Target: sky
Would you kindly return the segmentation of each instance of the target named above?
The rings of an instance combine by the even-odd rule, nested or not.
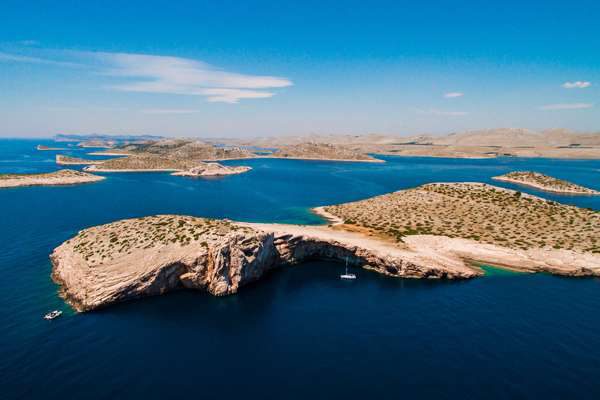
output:
[[[0,5],[0,137],[40,137],[63,133],[146,134],[194,137],[241,137],[313,134],[442,134],[456,131],[517,126],[537,130],[559,127],[582,131],[600,131],[600,2],[596,1],[374,1],[151,1],[53,1],[1,0]]]

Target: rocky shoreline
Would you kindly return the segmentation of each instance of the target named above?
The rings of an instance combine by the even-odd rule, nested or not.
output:
[[[0,188],[24,187],[29,186],[45,186],[70,185],[96,182],[105,179],[104,177],[74,170],[64,169],[51,173],[29,174],[0,174]]]
[[[443,268],[418,264],[408,259],[359,246],[351,241],[341,241],[311,232],[306,234],[287,231],[283,225],[274,230],[267,225],[234,223],[224,220],[209,220],[191,217],[167,215],[120,221],[84,230],[55,249],[50,257],[53,265],[52,277],[61,287],[61,295],[78,311],[88,311],[131,299],[160,294],[183,288],[204,290],[216,296],[234,294],[244,285],[258,279],[268,271],[286,265],[293,265],[312,259],[347,260],[350,264],[371,269],[386,275],[399,277],[463,279],[482,275],[476,268],[461,267]],[[150,231],[155,236],[147,241]]]
[[[104,160],[92,160],[75,157],[72,157],[58,154],[55,159],[56,165],[94,165],[101,164]]]
[[[175,172],[171,174],[175,176],[198,177],[214,177],[232,175],[244,173],[249,171],[253,168],[246,166],[227,166],[216,163],[204,163],[200,165],[187,170]]]

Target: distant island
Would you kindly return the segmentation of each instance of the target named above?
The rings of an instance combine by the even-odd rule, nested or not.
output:
[[[600,132],[580,133],[564,129],[551,129],[540,131],[518,128],[498,128],[493,129],[458,132],[445,135],[434,135],[424,134],[412,136],[405,136],[390,134],[364,134],[350,135],[318,134],[299,136],[281,136],[244,139],[215,139],[214,142],[225,143],[232,146],[239,146],[279,148],[306,143],[318,143],[332,145],[341,151],[346,150],[366,154],[375,154],[417,157],[476,158],[515,157],[536,157],[578,159],[600,159]]]
[[[56,164],[61,165],[92,165],[97,164],[102,162],[102,160],[92,160],[75,157],[73,157],[57,154],[55,160],[56,160]]]
[[[57,142],[82,142],[95,140],[102,141],[125,142],[139,141],[156,140],[160,140],[164,138],[162,136],[150,135],[121,135],[99,134],[56,134],[53,139]]]
[[[200,289],[216,295],[234,294],[241,286],[258,279],[269,270],[315,258],[344,261],[388,276],[410,278],[465,279],[484,275],[479,265],[486,264],[527,272],[544,272],[568,276],[600,276],[600,214],[593,211],[560,204],[514,191],[480,183],[444,183],[426,185],[356,202],[322,207],[313,210],[331,221],[329,226],[309,226],[236,222],[175,215],[163,215],[123,220],[83,230],[54,250],[51,256],[54,280],[60,284],[62,296],[78,311],[87,311],[135,298],[160,294],[180,288]]]
[[[77,144],[78,147],[85,148],[105,148],[109,149],[114,147],[115,146],[117,142],[110,140],[87,140]]]
[[[550,192],[562,194],[583,195],[600,195],[600,191],[598,191],[588,188],[563,180],[558,179],[550,176],[535,172],[527,171],[518,171],[495,177],[491,179],[523,185]]]
[[[297,144],[280,146],[270,154],[275,158],[284,158],[310,160],[350,161],[355,162],[385,162],[369,155],[343,147],[325,143],[319,143],[308,142]]]
[[[180,139],[165,139],[158,141],[150,141],[143,143],[120,145],[109,150],[90,153],[94,155],[120,155],[157,156],[165,157],[179,161],[195,160],[212,161],[230,160],[252,158],[281,158],[309,160],[366,162],[384,162],[367,154],[340,146],[335,146],[330,144],[309,142],[281,146],[268,151],[251,150],[243,146],[221,146],[196,140]]]
[[[208,163],[185,158],[181,159],[167,156],[148,154],[138,154],[113,159],[96,161],[83,170],[90,172],[171,172],[176,176],[201,177],[230,175],[242,173],[249,171],[252,168],[244,166],[233,167],[225,166],[215,162]]]
[[[94,175],[84,172],[68,169],[64,169],[55,172],[34,174],[0,174],[0,188],[7,188],[29,186],[43,186],[66,185],[70,185],[95,182],[105,179],[104,177]]]

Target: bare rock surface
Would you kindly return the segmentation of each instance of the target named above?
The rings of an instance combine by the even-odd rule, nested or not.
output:
[[[265,272],[283,265],[293,264],[312,259],[347,260],[353,265],[366,267],[387,275],[402,277],[437,278],[469,278],[482,274],[476,269],[463,266],[447,268],[437,264],[427,265],[419,264],[417,259],[401,258],[402,254],[369,247],[372,243],[366,242],[367,246],[361,246],[359,237],[350,238],[331,230],[332,236],[318,230],[305,232],[292,225],[272,225],[234,223],[224,220],[216,220],[174,215],[162,215],[120,221],[86,229],[56,248],[51,255],[54,280],[60,284],[62,296],[79,311],[86,311],[131,299],[160,294],[180,288],[201,289],[218,296],[236,293],[240,287],[261,277]]]
[[[217,163],[202,163],[190,169],[173,173],[171,174],[175,176],[200,177],[221,176],[238,174],[248,172],[252,168],[247,166],[227,166]]]

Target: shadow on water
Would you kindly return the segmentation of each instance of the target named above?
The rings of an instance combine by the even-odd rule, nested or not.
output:
[[[277,303],[285,302],[287,298],[291,298],[316,289],[320,292],[327,292],[333,297],[338,295],[343,297],[352,294],[360,296],[365,291],[376,291],[383,295],[404,290],[433,291],[468,284],[466,280],[430,280],[390,277],[358,267],[348,266],[349,272],[356,274],[358,279],[351,281],[342,280],[339,275],[345,272],[344,263],[331,261],[308,261],[295,265],[284,266],[267,272],[259,279],[242,286],[237,294],[225,296],[214,296],[202,290],[178,289],[163,295],[140,298],[117,304],[91,312],[99,316],[117,313],[125,315],[133,314],[151,319],[178,319],[197,315],[206,321],[211,321],[207,317],[214,313],[224,313],[230,315],[242,315],[256,318],[269,313],[270,307]]]

